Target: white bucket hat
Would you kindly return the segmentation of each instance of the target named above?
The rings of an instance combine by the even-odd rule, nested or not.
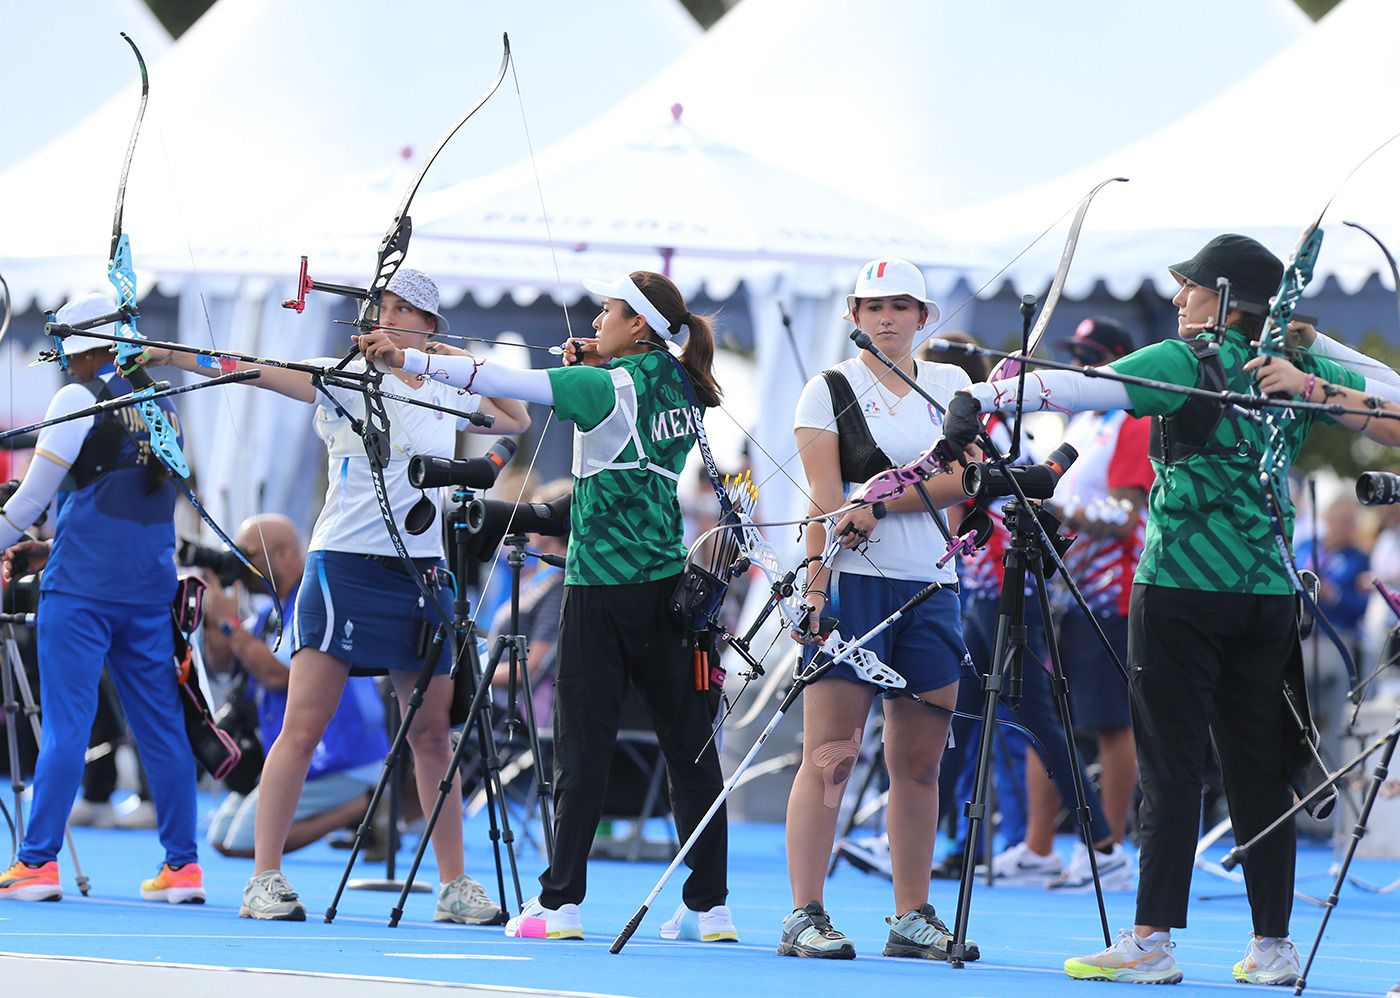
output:
[[[55,315],[58,324],[73,325],[116,312],[118,307],[113,298],[101,291],[93,291],[74,298],[60,308]],[[96,349],[115,349],[116,343],[74,333],[63,338],[63,349],[66,354],[72,355]],[[114,332],[109,326],[93,328],[109,333]]]
[[[450,330],[450,323],[439,311],[440,303],[439,291],[435,282],[423,272],[412,268],[400,267],[389,281],[386,290],[395,294],[419,310],[433,315],[436,320],[435,334],[447,334]]]
[[[651,330],[664,340],[670,341],[676,337],[684,337],[688,332],[688,326],[683,323],[674,335],[669,328],[669,322],[633,281],[629,275],[624,275],[612,282],[595,279],[584,279],[581,283],[590,294],[600,298],[610,298],[625,301],[635,312],[646,320]]]
[[[929,311],[928,322],[936,322],[940,316],[940,310],[934,301],[927,297],[925,280],[918,268],[908,261],[898,258],[888,258],[881,260],[872,260],[862,267],[856,280],[853,292],[846,297],[847,309],[844,317],[847,321],[856,322],[854,315],[857,300],[871,298],[882,298],[906,295],[924,304]]]

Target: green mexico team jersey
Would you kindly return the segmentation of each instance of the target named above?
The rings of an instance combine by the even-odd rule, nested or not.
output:
[[[1210,439],[1210,446],[1228,449],[1228,454],[1195,454],[1170,464],[1152,460],[1156,478],[1150,494],[1146,544],[1135,575],[1136,583],[1202,591],[1285,595],[1295,591],[1277,551],[1258,472],[1267,431],[1258,423],[1227,410]],[[1174,340],[1147,346],[1110,365],[1117,372],[1191,387],[1196,385],[1199,361],[1186,341]],[[1252,385],[1252,376],[1241,368],[1255,353],[1242,333],[1231,328],[1221,344],[1219,357],[1229,391],[1247,393]],[[1138,416],[1169,416],[1178,413],[1187,396],[1126,384],[1133,411]],[[1291,465],[1316,421],[1326,417],[1315,410],[1284,410],[1287,461]],[[1326,359],[1300,352],[1296,365],[1325,381],[1353,388],[1364,388],[1364,379]],[[1280,496],[1287,535],[1291,537],[1294,513],[1292,501],[1286,492]]]
[[[565,582],[570,585],[616,585],[646,582],[681,573],[686,554],[676,480],[696,439],[690,409],[676,365],[658,350],[613,360],[602,367],[575,366],[549,369],[556,416],[575,423],[579,432],[593,430],[611,414],[620,401],[611,370],[629,373],[636,390],[638,415],[635,424],[645,452],[639,456],[635,440],[628,440],[616,457],[616,464],[645,463],[647,467],[607,468],[582,476],[576,466]]]

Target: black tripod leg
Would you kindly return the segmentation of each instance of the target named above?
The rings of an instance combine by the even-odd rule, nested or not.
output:
[[[480,767],[487,810],[490,841],[491,839],[503,912],[507,910],[505,890],[504,869],[501,859],[501,845],[504,843],[516,897],[518,909],[523,909],[523,899],[514,849],[514,838],[506,808],[507,804],[501,773],[500,759],[495,744],[491,721],[491,707],[488,700],[483,699],[477,714],[468,723],[476,725]],[[496,666],[510,642],[505,636],[498,636],[490,661],[490,666],[480,688],[489,689]],[[469,733],[464,731],[463,738]]]
[[[362,848],[371,835],[371,822],[404,748],[413,719],[421,705],[428,685],[432,678],[437,660],[446,635],[445,626],[439,625],[427,652],[424,664],[416,678],[413,690],[403,711],[403,716],[384,761],[379,779],[373,791],[363,820],[357,829],[347,862],[332,900],[324,915],[324,922],[329,923],[334,921],[340,899],[345,889],[355,862]]]
[[[552,864],[554,848],[553,809],[553,790],[548,771],[544,763],[533,699],[533,681],[529,674],[526,642],[523,635],[512,635],[514,645],[512,667],[519,661],[530,750],[533,761],[535,792],[539,808],[547,862]]]
[[[1342,862],[1332,889],[1325,901],[1323,915],[1307,959],[1295,987],[1294,995],[1301,995],[1306,987],[1306,979],[1314,960],[1332,912],[1339,900],[1339,894],[1346,879],[1350,864],[1366,831],[1366,824],[1375,801],[1388,776],[1388,769],[1400,738],[1400,730],[1396,730],[1387,741],[1381,758],[1372,774],[1372,778],[1344,858]]]
[[[1068,681],[1063,668],[1057,641],[1053,627],[1053,618],[1045,578],[1038,559],[1032,559],[1044,629],[1046,644],[1052,664],[1052,690],[1065,739],[1071,775],[1076,793],[1075,809],[1082,840],[1087,851],[1105,945],[1109,946],[1112,942],[1100,878],[1081,761],[1075,740]]]

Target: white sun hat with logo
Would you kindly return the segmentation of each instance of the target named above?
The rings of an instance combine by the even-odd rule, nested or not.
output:
[[[860,270],[852,293],[846,297],[847,309],[844,317],[847,321],[855,322],[856,301],[864,299],[909,296],[926,306],[929,313],[928,322],[935,322],[939,319],[940,311],[936,303],[927,296],[925,280],[920,270],[907,260],[896,258],[869,261]]]

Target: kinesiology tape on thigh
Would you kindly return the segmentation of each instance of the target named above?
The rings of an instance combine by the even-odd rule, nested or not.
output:
[[[859,752],[861,741],[861,728],[856,728],[850,740],[828,742],[820,746],[813,752],[812,760],[820,769],[824,785],[823,802],[828,808],[839,808],[844,785],[849,776]]]

